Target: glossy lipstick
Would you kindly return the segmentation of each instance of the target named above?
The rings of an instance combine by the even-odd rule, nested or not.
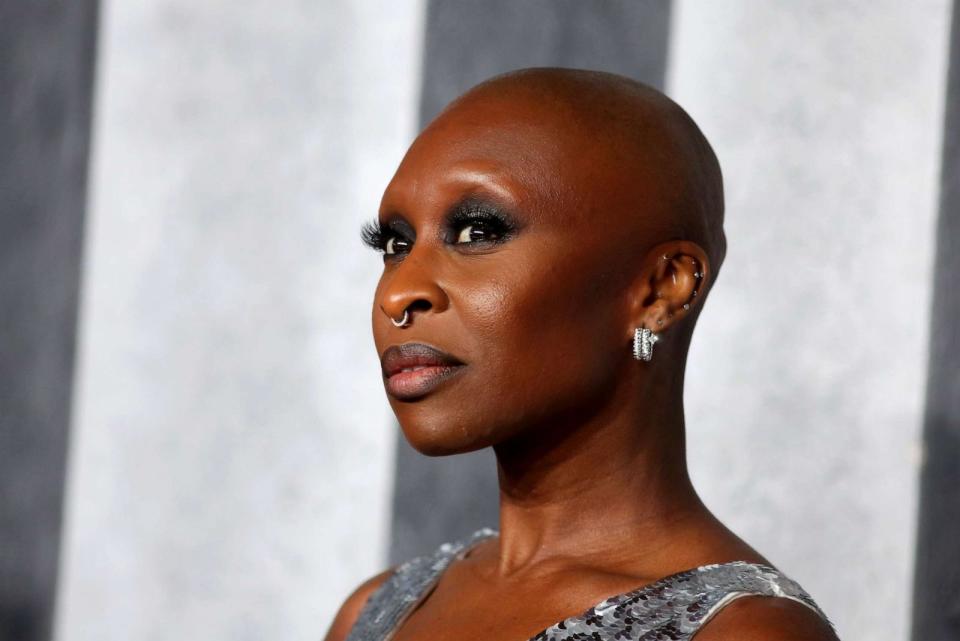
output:
[[[457,374],[465,368],[465,364],[455,357],[431,346],[421,343],[406,343],[387,348],[381,358],[382,372],[388,393],[401,400],[408,400],[422,396],[436,388],[440,383]]]

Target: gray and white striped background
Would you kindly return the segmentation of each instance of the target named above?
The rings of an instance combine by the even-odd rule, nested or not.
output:
[[[524,66],[553,65],[612,70],[659,86],[689,111],[713,143],[725,172],[729,254],[693,341],[686,392],[691,474],[705,500],[724,521],[810,591],[835,620],[844,641],[960,639],[960,194],[960,19],[950,2],[731,0],[254,1],[190,0],[5,0],[0,6],[0,638],[20,641],[321,639],[340,601],[362,580],[393,563],[497,520],[494,463],[489,451],[440,460],[418,456],[401,438],[382,389],[368,318],[381,261],[359,243],[359,225],[374,215],[382,190],[418,128],[459,92],[497,72]]]

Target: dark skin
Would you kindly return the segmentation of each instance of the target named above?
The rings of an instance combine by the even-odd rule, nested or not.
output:
[[[702,503],[687,474],[684,440],[683,381],[690,335],[725,255],[719,166],[687,114],[659,92],[608,73],[533,68],[484,82],[451,104],[417,137],[384,193],[378,219],[392,238],[374,300],[372,322],[378,355],[391,345],[421,341],[454,355],[466,364],[460,373],[420,398],[403,400],[387,395],[407,440],[420,452],[436,457],[492,447],[496,454],[500,492],[500,537],[483,541],[445,571],[436,587],[401,625],[392,641],[456,640],[523,641],[561,620],[581,613],[607,597],[632,590],[673,573],[706,564],[740,560],[772,564],[722,524]],[[696,634],[698,641],[836,641],[834,633],[813,611],[789,599],[749,596],[730,603]],[[344,602],[325,640],[344,640],[368,596],[393,572],[391,568],[367,580]],[[634,327],[648,327],[662,336],[649,363],[632,358]],[[477,220],[450,224],[448,213],[459,209],[493,211],[508,219],[509,231]],[[392,325],[409,307],[413,319],[407,328]]]

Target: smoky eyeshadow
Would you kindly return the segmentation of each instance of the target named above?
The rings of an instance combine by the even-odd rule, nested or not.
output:
[[[470,195],[458,201],[448,209],[444,221],[444,234],[455,234],[463,224],[481,221],[492,228],[506,238],[513,236],[520,226],[515,216],[510,213],[501,205],[495,201],[488,198],[476,195]]]
[[[414,229],[405,218],[401,214],[395,213],[387,216],[381,225],[381,230],[395,232],[398,236],[411,241],[416,239],[416,233]]]

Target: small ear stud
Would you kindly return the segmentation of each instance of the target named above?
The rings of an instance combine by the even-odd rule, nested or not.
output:
[[[686,310],[690,308],[689,304],[685,303],[683,306],[683,308]]]
[[[663,320],[662,319],[658,319],[657,322],[660,326],[661,325],[663,324]]]

